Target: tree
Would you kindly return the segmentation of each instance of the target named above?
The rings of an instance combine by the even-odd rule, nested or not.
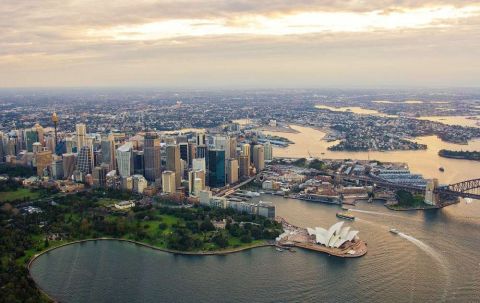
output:
[[[245,233],[245,234],[241,236],[240,241],[244,243],[250,243],[252,242],[252,238],[250,234],[249,233]]]

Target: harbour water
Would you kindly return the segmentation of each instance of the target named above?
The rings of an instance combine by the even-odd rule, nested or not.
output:
[[[426,178],[438,178],[441,183],[445,184],[449,184],[479,177],[480,167],[480,161],[475,161],[443,158],[437,155],[440,149],[463,150],[480,150],[480,139],[471,140],[468,145],[462,145],[445,142],[434,136],[417,137],[414,141],[424,144],[428,146],[427,150],[405,151],[377,152],[347,152],[329,151],[328,147],[336,144],[336,142],[327,142],[321,139],[327,134],[323,131],[304,126],[290,125],[297,132],[280,132],[264,131],[265,134],[269,134],[281,136],[289,139],[294,143],[285,148],[274,147],[274,155],[277,157],[309,157],[309,156],[328,159],[355,159],[366,160],[368,159],[389,162],[400,162],[408,164],[412,172],[421,174]],[[445,172],[440,172],[438,167],[444,167]]]
[[[48,293],[62,302],[305,302],[475,302],[480,295],[480,242],[477,237],[480,226],[480,203],[462,203],[439,210],[424,212],[392,212],[381,205],[361,202],[352,213],[356,216],[356,221],[344,223],[360,231],[359,236],[368,243],[369,250],[366,256],[356,259],[342,259],[298,249],[296,253],[277,251],[273,248],[261,248],[225,256],[178,256],[127,243],[112,241],[99,241],[67,246],[50,252],[38,258],[32,266],[31,273],[36,282]],[[293,224],[304,227],[327,226],[339,221],[334,214],[339,210],[338,206],[313,203],[267,195],[263,195],[260,199],[274,202],[277,207],[277,214],[286,218]],[[398,229],[401,233],[397,236],[389,232],[390,227]]]

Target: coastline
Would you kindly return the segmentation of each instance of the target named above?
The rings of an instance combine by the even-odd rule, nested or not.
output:
[[[106,237],[94,238],[89,239],[77,240],[65,243],[52,247],[50,247],[32,256],[28,262],[26,267],[28,272],[28,277],[32,280],[39,291],[48,299],[53,302],[60,302],[54,298],[43,289],[33,278],[30,271],[33,264],[39,257],[49,252],[66,246],[83,243],[89,242],[100,241],[116,241],[125,242],[168,253],[180,255],[199,256],[203,256],[224,255],[236,253],[249,250],[256,248],[275,246],[275,244],[267,242],[255,244],[254,245],[236,248],[217,251],[200,251],[194,252],[171,250],[173,249],[163,248],[158,247],[148,244],[133,240],[128,239]]]

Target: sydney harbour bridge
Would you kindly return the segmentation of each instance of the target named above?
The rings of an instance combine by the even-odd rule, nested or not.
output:
[[[480,200],[480,178],[478,179],[467,180],[452,184],[436,186],[430,190],[435,194],[452,197],[460,197]],[[420,193],[425,193],[426,187],[390,182],[376,178],[366,176],[344,175],[336,175],[336,177],[345,180],[357,181],[365,184],[369,184],[380,187],[397,190],[403,189],[408,191]]]

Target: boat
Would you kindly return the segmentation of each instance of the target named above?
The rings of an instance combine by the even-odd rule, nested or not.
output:
[[[345,211],[348,211],[350,209],[344,206],[342,206],[341,209]]]
[[[293,253],[297,252],[296,251],[294,248],[290,248],[289,251]]]
[[[446,170],[442,167],[440,167],[439,170],[440,172],[444,172]]]
[[[399,231],[396,229],[393,228],[389,230],[391,233],[395,234],[399,234]]]
[[[276,247],[276,250],[280,252],[283,252],[284,250],[282,248]]]
[[[355,218],[355,217],[346,213],[336,213],[336,216],[339,218],[349,220],[354,220]]]

